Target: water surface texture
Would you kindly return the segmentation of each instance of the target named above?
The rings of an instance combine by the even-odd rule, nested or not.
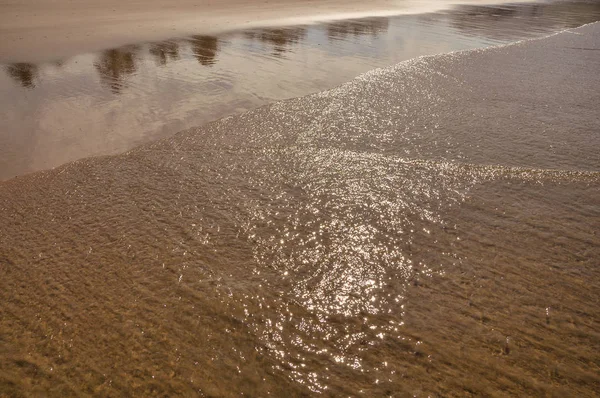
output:
[[[544,38],[505,46],[419,58],[369,72],[331,90],[268,105],[144,145],[120,155],[89,158],[0,183],[0,395],[109,396],[427,396],[521,396],[594,397],[600,389],[600,267],[600,113],[600,24],[595,23]],[[152,54],[151,63],[176,64],[189,49],[196,70],[220,72],[228,50],[218,39],[199,37],[181,47],[170,44],[115,50],[88,59],[109,104],[126,104],[127,95],[148,86],[135,84],[144,75],[136,54]],[[289,50],[318,30],[255,31],[239,39],[274,65],[302,52]],[[338,50],[380,37],[363,31],[391,32],[394,19],[329,26],[322,43],[339,40]],[[428,15],[413,22],[443,18],[448,33],[467,25],[465,36],[498,40],[515,34],[487,28],[477,20],[504,20],[475,10],[472,21],[463,14]],[[46,72],[62,66],[29,67],[13,65],[8,73],[25,94],[44,89]],[[535,24],[524,16],[525,31],[535,34]],[[87,104],[90,116],[97,114],[95,102]],[[218,88],[228,80],[215,78],[211,84]],[[177,75],[177,68],[152,68]],[[166,89],[160,98],[177,95]]]
[[[296,97],[334,87],[376,67],[386,66],[418,56],[488,46],[547,34],[600,19],[600,3],[560,2],[550,3],[492,6],[462,6],[443,12],[388,18],[372,18],[303,26],[248,30],[215,36],[197,36],[154,43],[142,43],[39,64],[21,63],[0,66],[0,180],[33,171],[51,168],[87,156],[120,153],[136,146],[221,117],[251,109],[282,99]]]

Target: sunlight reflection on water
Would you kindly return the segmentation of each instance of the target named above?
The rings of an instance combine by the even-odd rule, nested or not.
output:
[[[200,36],[127,46],[37,65],[17,62],[0,68],[0,117],[2,124],[0,134],[0,179],[55,166],[87,156],[117,153],[184,129],[285,98],[296,97],[335,86],[375,67],[385,66],[418,56],[485,46],[539,35],[596,20],[600,14],[597,3],[545,4],[492,7],[463,6],[444,12],[420,15],[332,22],[327,24],[251,30],[226,34],[218,37]]]

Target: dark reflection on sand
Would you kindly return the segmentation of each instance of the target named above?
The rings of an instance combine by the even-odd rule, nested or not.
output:
[[[30,89],[36,86],[35,82],[37,78],[38,70],[38,66],[28,63],[17,63],[6,66],[6,70],[8,75],[16,81],[22,86]]]
[[[157,64],[161,66],[166,66],[169,61],[174,61],[179,59],[179,44],[175,41],[163,41],[165,42],[154,43],[150,44],[149,49],[149,53],[154,57]]]
[[[275,56],[281,55],[286,52],[291,51],[291,46],[300,42],[305,38],[307,32],[306,28],[287,28],[267,29],[263,29],[244,32],[244,37],[254,40],[258,40],[271,46],[273,51],[272,54]]]
[[[389,18],[368,18],[368,19],[345,21],[339,21],[331,23],[327,25],[327,31],[329,39],[343,39],[349,36],[370,36],[375,37],[386,32],[389,25]]]
[[[138,46],[127,46],[102,52],[100,58],[94,65],[103,83],[115,94],[120,94],[126,85],[126,78],[136,72],[136,52],[140,50]]]
[[[213,66],[216,62],[216,57],[219,50],[219,38],[212,36],[197,35],[192,37],[190,41],[194,55],[200,64],[204,66]]]

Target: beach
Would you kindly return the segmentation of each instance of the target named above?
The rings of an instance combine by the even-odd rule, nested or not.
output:
[[[595,22],[505,44],[481,47],[414,57],[386,67],[372,69],[332,88],[268,103],[143,143],[122,153],[82,158],[46,170],[20,174],[0,182],[0,396],[444,396],[595,396],[600,388],[599,368],[600,210],[600,96],[600,23]],[[31,97],[35,91],[25,83],[21,89]],[[339,25],[327,30],[341,36]]]
[[[184,130],[279,101],[308,95],[338,86],[363,73],[421,56],[488,47],[544,36],[600,19],[600,3],[579,1],[487,6],[465,5],[423,14],[383,16],[286,26],[241,29],[234,31],[138,43],[37,62],[0,63],[0,180],[52,168],[86,157],[118,154]]]

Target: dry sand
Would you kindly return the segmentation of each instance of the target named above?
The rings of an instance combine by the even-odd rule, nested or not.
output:
[[[197,33],[213,33],[250,27],[300,23],[339,18],[424,12],[451,6],[452,1],[378,0],[369,1],[355,0],[181,0],[174,2],[166,0],[129,1],[113,0],[22,0],[18,1],[0,0],[0,63],[21,62],[36,62],[59,59],[81,53],[149,40],[157,40]],[[480,0],[465,0],[460,3],[484,3]]]

